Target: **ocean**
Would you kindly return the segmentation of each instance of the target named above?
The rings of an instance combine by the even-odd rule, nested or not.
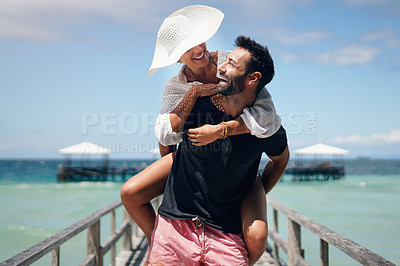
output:
[[[375,160],[364,158],[345,160],[346,176],[340,180],[300,182],[291,182],[291,175],[284,175],[283,180],[269,193],[270,197],[358,243],[396,264],[400,264],[400,160]],[[2,205],[0,209],[0,262],[3,261],[85,217],[97,210],[119,199],[119,191],[124,182],[77,182],[63,183],[56,180],[57,165],[63,163],[63,160],[0,160],[0,201]],[[81,233],[61,247],[61,265],[79,265],[84,259],[86,252],[86,233]],[[302,246],[305,251],[305,258],[313,265],[318,265],[319,239],[302,227]],[[342,252],[331,246],[329,246],[330,265],[359,265]],[[139,166],[151,163],[151,160],[111,160],[111,166]],[[281,215],[279,219],[279,230],[285,236],[287,224],[285,216]],[[50,256],[47,255],[33,265],[50,265]],[[100,238],[106,239],[107,229]],[[102,226],[107,226],[108,220],[102,222]],[[272,224],[271,210],[268,221]],[[105,264],[110,264],[106,259]]]

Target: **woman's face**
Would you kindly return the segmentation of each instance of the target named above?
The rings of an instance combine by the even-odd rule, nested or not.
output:
[[[191,69],[201,68],[207,66],[209,62],[209,58],[207,55],[207,50],[205,42],[200,44],[192,48],[185,53],[181,56],[180,61],[181,62],[185,64]]]

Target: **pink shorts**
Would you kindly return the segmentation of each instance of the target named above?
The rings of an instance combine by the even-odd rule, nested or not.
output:
[[[153,233],[149,251],[149,265],[191,265],[195,266],[204,265],[248,265],[248,257],[246,248],[241,234],[223,233],[204,224],[199,219],[189,220],[173,220],[164,218],[158,215]]]

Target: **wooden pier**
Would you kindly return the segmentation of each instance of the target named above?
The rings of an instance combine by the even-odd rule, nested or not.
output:
[[[60,265],[60,246],[70,239],[83,231],[87,231],[87,240],[86,247],[82,242],[82,247],[87,249],[87,254],[80,265],[104,265],[103,256],[111,251],[111,266],[133,265],[138,266],[143,265],[147,254],[148,245],[146,239],[135,226],[127,213],[123,212],[124,218],[120,226],[116,230],[116,211],[123,204],[118,200],[48,238],[25,250],[0,264],[0,266],[15,266],[32,264],[44,256],[51,253],[52,260],[51,265],[56,266]],[[310,265],[305,259],[306,250],[302,249],[301,232],[302,227],[319,237],[320,265],[329,265],[329,246],[335,247],[356,261],[364,265],[395,265],[395,264],[351,240],[291,209],[267,197],[268,207],[273,209],[273,221],[270,227],[268,241],[273,243],[272,248],[268,247],[262,258],[255,265]],[[111,218],[111,235],[105,242],[100,241],[100,219],[109,214]],[[279,234],[278,225],[278,213],[285,215],[288,220],[288,235],[286,240]],[[285,263],[279,255],[281,251],[287,254],[289,260]],[[116,244],[118,241],[122,241],[122,247],[117,256]]]
[[[91,181],[126,181],[127,179],[143,170],[147,166],[137,167],[120,167],[122,168],[103,166],[95,167],[83,166],[79,166],[63,165],[59,164],[57,171],[57,181],[68,182]]]
[[[339,179],[343,178],[345,176],[344,155],[349,153],[349,151],[335,147],[320,143],[303,148],[291,152],[296,155],[294,162],[295,165],[287,168],[284,174],[292,174],[292,181],[323,181]],[[332,159],[328,160],[325,156],[332,156]],[[306,159],[307,156],[312,156],[312,161],[310,158]]]
[[[110,163],[109,155],[113,151],[89,142],[83,142],[78,144],[58,150],[59,153],[65,156],[65,163],[58,165],[57,174],[57,180],[62,182],[81,181],[124,181],[144,169],[148,165],[143,165],[139,167],[134,166],[130,167],[119,167],[111,166]],[[90,154],[92,156],[102,156],[103,158],[101,165],[95,166],[91,165],[89,158]],[[80,155],[80,161],[73,163],[72,156],[74,155]]]
[[[311,166],[307,167],[301,166],[293,167],[286,169],[285,174],[292,174],[292,181],[312,181],[314,180],[319,181],[323,181],[339,179],[343,178],[345,175],[345,171],[344,166],[329,166],[320,165],[316,166]]]

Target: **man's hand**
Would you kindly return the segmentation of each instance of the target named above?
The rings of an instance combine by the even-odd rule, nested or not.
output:
[[[212,125],[206,124],[202,126],[194,129],[189,129],[188,131],[188,135],[189,139],[195,147],[196,146],[202,146],[210,143],[222,137],[224,133],[224,126],[219,124],[217,125]]]

